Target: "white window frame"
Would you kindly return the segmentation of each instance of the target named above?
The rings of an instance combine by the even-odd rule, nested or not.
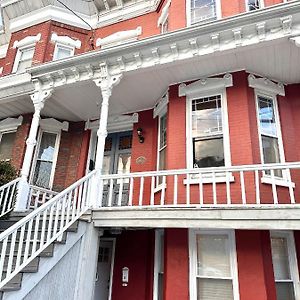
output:
[[[40,148],[41,141],[43,133],[48,133],[57,135],[56,136],[55,147],[53,159],[51,173],[50,175],[49,186],[45,188],[48,189],[52,190],[54,179],[57,161],[61,136],[61,132],[54,130],[42,129],[42,127],[39,131],[37,142],[35,149],[35,152],[32,165],[30,177],[30,183],[33,184],[33,179],[37,162],[38,153]]]
[[[18,130],[10,130],[6,131],[0,131],[0,145],[2,140],[3,135],[13,133],[15,133],[16,135],[17,131]],[[8,162],[12,159],[10,157],[9,159],[5,159],[4,161]]]
[[[169,8],[171,4],[171,0],[168,0],[164,7],[162,8],[160,16],[157,23],[157,26],[160,27],[160,30],[162,34],[167,32],[170,30],[164,30],[166,23],[170,22],[169,21]]]
[[[75,51],[75,47],[67,45],[61,43],[57,43],[56,42],[54,51],[53,56],[53,61],[60,60],[57,57],[59,50],[59,49],[70,50],[70,56],[67,57],[71,57],[74,56]]]
[[[164,253],[161,253],[161,238],[164,237],[164,229],[156,229],[155,232],[155,240],[154,267],[153,287],[153,300],[158,300],[158,277],[160,272],[159,271],[160,269],[161,255],[164,255]]]
[[[277,95],[273,93],[268,92],[258,89],[254,90],[255,97],[255,101],[257,125],[258,131],[261,163],[264,164],[264,157],[262,143],[262,134],[260,126],[259,113],[259,106],[258,101],[259,97],[270,99],[273,101],[274,114],[276,125],[278,145],[280,162],[277,163],[285,163],[285,157],[283,141],[279,114],[278,105]],[[287,186],[287,180],[290,175],[286,170],[282,170],[282,177],[278,177],[274,174],[275,183],[278,185]],[[263,172],[262,183],[272,184],[271,176]]]
[[[291,277],[291,282],[293,282],[295,297],[295,299],[299,299],[300,295],[299,278],[299,273],[297,259],[295,243],[294,235],[292,231],[271,231],[270,233],[270,237],[279,238],[285,238],[287,242],[288,252],[288,257],[290,269]],[[277,281],[280,282],[282,281]]]
[[[187,26],[198,25],[196,24],[201,24],[201,22],[192,24],[191,21],[192,21],[191,14],[191,1],[193,0],[186,0],[186,14]],[[218,20],[222,18],[221,1],[222,0],[215,0],[216,10],[216,20]]]
[[[249,8],[248,3],[248,1],[250,0],[245,0],[246,13],[247,12],[251,12],[256,11],[254,10],[251,11]],[[258,0],[259,2],[260,8],[258,9],[257,10],[261,9],[265,7],[264,0]]]
[[[22,73],[26,71],[24,70],[18,70],[20,62],[21,62],[21,58],[23,51],[29,50],[32,49],[33,51],[33,55],[32,59],[34,58],[35,48],[35,44],[30,44],[32,45],[27,45],[23,47],[18,48],[15,58],[14,64],[13,67],[12,73]]]
[[[190,288],[190,300],[197,300],[197,286],[196,282],[197,274],[197,249],[196,238],[197,234],[218,235],[222,234],[223,235],[227,235],[229,243],[230,262],[232,278],[233,292],[234,300],[239,300],[240,298],[239,292],[238,273],[237,256],[236,251],[235,230],[211,230],[193,229],[189,229],[189,266],[190,282],[189,286]]]

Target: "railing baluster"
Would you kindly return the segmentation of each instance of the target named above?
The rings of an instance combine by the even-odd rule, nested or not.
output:
[[[153,175],[151,178],[151,188],[150,201],[150,205],[154,205],[154,194],[155,182],[155,178]]]
[[[139,197],[139,206],[142,206],[143,204],[143,198],[144,182],[144,177],[142,176],[140,180],[140,184]]]
[[[51,233],[52,228],[53,216],[54,205],[52,205],[50,209],[48,224],[47,233],[47,237],[46,241],[49,242],[51,238],[51,235],[52,231]]]
[[[295,204],[295,198],[294,191],[293,187],[292,182],[290,171],[289,169],[286,169],[286,176],[288,181],[288,185],[290,198],[292,204]]]
[[[10,185],[7,189],[6,187],[6,192],[5,194],[3,206],[1,214],[3,214],[7,208],[8,197],[9,195]]]
[[[12,271],[13,262],[14,256],[14,252],[15,248],[16,240],[17,231],[16,231],[12,234],[12,238],[10,242],[11,243],[10,245],[10,249],[8,262],[7,269],[7,274],[10,274]]]
[[[17,255],[16,264],[15,269],[18,269],[21,263],[21,259],[23,250],[24,243],[23,245],[24,240],[25,228],[24,224],[21,228],[19,239],[19,243]]]
[[[277,205],[278,203],[278,198],[276,184],[275,182],[274,169],[272,169],[270,170],[271,174],[271,178],[272,188],[273,200],[274,200],[273,204]]]
[[[34,219],[32,219],[28,222],[27,233],[27,237],[25,243],[24,257],[24,261],[26,261],[28,257],[29,251],[30,246],[32,237],[31,236],[32,232],[32,228],[33,222]]]
[[[44,244],[45,240],[44,241],[45,237],[46,227],[47,218],[47,214],[48,210],[47,209],[43,212],[42,225],[40,240],[40,247]]]
[[[217,196],[216,181],[216,176],[215,172],[212,172],[212,178],[213,182],[212,182],[213,198],[213,204],[215,205],[219,204],[217,202]]]
[[[83,187],[82,183],[79,187],[78,199],[77,208],[76,216],[78,216],[80,213],[82,202],[82,195]]]
[[[246,202],[246,194],[245,187],[244,172],[242,171],[240,171],[240,175],[241,187],[242,203],[244,205],[248,204]]]
[[[121,207],[122,205],[123,189],[123,187],[124,181],[122,177],[120,180],[119,188],[118,201],[118,206]]]
[[[113,179],[110,179],[109,184],[108,199],[108,207],[111,207],[112,205],[113,191],[114,183]],[[102,204],[103,206],[103,203]]]
[[[2,281],[2,277],[4,266],[4,262],[6,261],[5,259],[7,247],[8,239],[9,236],[7,236],[2,242],[1,258],[0,261],[0,278]]]
[[[255,188],[256,200],[256,204],[258,204],[259,206],[260,202],[260,188],[259,175],[259,171],[257,170],[255,170]]]
[[[40,223],[40,214],[38,214],[36,218],[35,225],[33,240],[33,244],[32,247],[31,252],[33,255],[36,250],[36,247],[38,235],[38,231],[40,226],[39,221]]]
[[[190,205],[190,175],[188,172],[187,177],[186,192],[186,204],[189,205]]]
[[[129,206],[132,206],[133,196],[134,179],[132,176],[130,179],[129,194]]]
[[[176,205],[178,204],[178,176],[176,173],[174,176],[174,191],[173,204]]]
[[[230,181],[230,172],[228,171],[226,171],[226,192],[227,204],[230,205],[232,204],[231,200],[231,196]]]
[[[78,203],[78,186],[77,188],[76,186],[75,191],[73,198],[72,209],[72,221],[75,218],[76,206]]]
[[[164,205],[165,203],[165,197],[166,181],[166,177],[167,176],[163,175],[162,186],[161,194],[160,205]]]

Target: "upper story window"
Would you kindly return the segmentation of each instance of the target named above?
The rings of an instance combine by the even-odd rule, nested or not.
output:
[[[3,14],[2,8],[0,8],[0,32],[4,29],[4,25]]]
[[[41,36],[41,34],[40,33],[35,36],[28,36],[23,39],[19,41],[15,41],[13,47],[13,48],[18,48],[12,72],[21,72],[26,71],[24,70],[32,65],[32,62],[35,51],[35,44],[40,40]]]
[[[62,59],[73,56],[74,54],[74,50],[76,50],[72,47],[64,46],[65,45],[56,44],[55,51],[54,50],[53,60],[57,60]]]
[[[179,90],[179,96],[187,95],[187,124],[186,128],[187,132],[187,168],[194,168],[231,166],[228,122],[226,93],[226,87],[232,86],[232,79],[231,75],[226,75],[222,78],[211,78],[197,81],[187,86],[182,84]]]
[[[263,0],[246,0],[246,5],[247,11],[251,11],[259,9],[264,7],[264,5]]]
[[[20,49],[18,50],[14,65],[13,70],[13,72],[22,72],[26,70],[26,68],[30,67],[32,64],[33,57],[34,55],[35,49],[34,47],[30,47],[28,48]]]
[[[198,23],[211,21],[221,17],[220,5],[219,0],[191,0],[187,1],[187,10],[188,14],[187,18],[188,22],[188,25]]]
[[[190,275],[191,299],[212,300],[226,299],[229,300],[239,300],[238,286],[237,265],[234,231],[198,231],[193,231],[190,235]]]
[[[161,31],[161,33],[165,33],[169,31],[169,8],[171,4],[171,0],[169,0],[163,8],[161,12],[161,14],[158,20],[157,26],[160,27]]]
[[[272,258],[275,281],[276,290],[277,296],[277,300],[294,300],[299,298],[300,294],[298,283],[299,281],[299,277],[297,265],[297,260],[295,248],[294,238],[292,232],[272,232],[271,235],[271,242]]]
[[[64,59],[68,57],[73,56],[75,52],[75,48],[78,49],[82,48],[81,47],[81,41],[79,40],[75,40],[67,36],[60,36],[55,33],[52,33],[51,38],[51,42],[55,43],[55,47],[53,55],[53,60],[57,60]]]

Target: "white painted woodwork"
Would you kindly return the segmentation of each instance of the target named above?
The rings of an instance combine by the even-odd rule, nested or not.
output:
[[[56,43],[63,45],[70,46],[74,48],[80,49],[81,47],[81,42],[80,40],[76,40],[71,38],[67,36],[61,36],[56,33],[52,33],[51,38],[51,42]]]
[[[18,178],[4,185],[0,186],[0,218],[10,212],[14,209],[14,198],[15,196],[17,191],[17,187],[20,180],[20,178]]]
[[[30,184],[29,195],[28,208],[31,209],[35,209],[47,202],[59,193],[46,189],[39,187],[31,185]]]

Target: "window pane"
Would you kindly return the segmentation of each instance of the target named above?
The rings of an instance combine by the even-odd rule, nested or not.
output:
[[[161,149],[162,147],[166,146],[167,140],[166,133],[167,135],[167,118],[165,114],[164,116],[160,118],[160,143],[159,148]]]
[[[216,9],[215,0],[192,0],[191,3],[191,22],[194,23],[208,20],[215,19],[216,17]]]
[[[131,155],[130,153],[121,153],[123,154],[119,154],[118,161],[117,175],[118,174],[126,174],[130,173]]]
[[[231,280],[209,279],[199,279],[198,277],[197,282],[197,292],[198,296],[197,299],[200,300],[233,300],[233,289],[232,282]]]
[[[192,137],[208,136],[222,133],[222,122],[221,99],[221,95],[216,96],[208,97],[195,100],[192,101]]]
[[[6,133],[2,134],[1,140],[0,143],[0,161],[3,160],[10,160],[12,156],[12,151],[15,139],[15,137],[16,133],[14,132],[10,133]]]
[[[276,285],[277,300],[295,300],[293,283],[289,282],[277,282]]]
[[[55,55],[55,60],[63,59],[68,57],[72,56],[72,54],[73,50],[71,49],[58,46],[57,48],[56,57]]]
[[[126,136],[121,136],[119,139],[119,150],[131,149],[132,145],[132,135],[128,135]]]
[[[166,168],[166,148],[165,148],[159,152],[159,170],[165,170]]]
[[[223,277],[231,277],[230,257],[228,235],[203,235],[201,234],[197,236],[196,240],[197,244],[197,276]]]
[[[24,70],[32,65],[32,61],[34,54],[34,48],[30,48],[30,49],[19,50],[21,51],[20,58],[18,66],[17,71],[24,71]]]
[[[52,168],[52,162],[42,161],[37,161],[36,163],[34,176],[33,180],[33,184],[37,186],[45,188],[49,188],[50,179]]]
[[[288,255],[287,241],[286,238],[277,238],[273,237],[272,239],[271,237],[272,256],[274,272],[275,280],[284,280],[291,279],[290,273],[290,269]]]
[[[272,99],[270,99],[259,96],[258,98],[259,106],[259,113],[260,129],[262,134],[268,135],[277,136],[276,124],[274,112],[274,104]]]
[[[248,0],[248,7],[249,11],[256,10],[260,8],[260,1],[258,0]]]
[[[198,168],[207,167],[214,167],[223,166],[225,165],[224,156],[223,138],[216,138],[212,139],[201,140],[197,139],[193,139],[194,157],[194,167],[200,167]]]
[[[38,159],[48,161],[52,161],[54,156],[55,146],[57,134],[48,133],[44,132],[41,139],[38,157]]]
[[[278,140],[279,139],[270,137],[264,136],[262,136],[262,143],[263,151],[264,163],[276,163],[280,162],[279,149]]]

